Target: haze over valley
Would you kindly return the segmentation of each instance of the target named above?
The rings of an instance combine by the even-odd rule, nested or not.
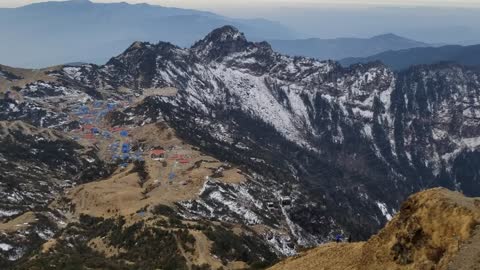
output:
[[[140,3],[101,3],[84,0],[46,2],[7,1],[0,11],[0,84],[0,269],[17,270],[72,269],[118,270],[153,269],[180,270],[297,269],[400,269],[478,269],[480,254],[480,68],[477,7],[470,0],[454,5],[449,1],[395,2],[327,3],[283,1],[267,10],[269,1],[208,3],[180,1],[175,8],[170,0],[163,6]]]

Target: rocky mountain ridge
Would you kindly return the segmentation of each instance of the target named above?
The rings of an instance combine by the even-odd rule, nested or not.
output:
[[[441,184],[459,188],[463,185],[466,192],[476,193],[478,189],[474,180],[470,182],[461,176],[457,166],[468,156],[476,156],[478,132],[476,128],[477,100],[475,96],[479,86],[477,71],[454,65],[421,66],[396,74],[381,64],[374,63],[343,68],[334,62],[321,62],[305,58],[291,58],[273,52],[268,44],[248,42],[235,28],[225,27],[215,31],[189,49],[182,49],[166,43],[152,44],[134,44],[121,55],[114,58],[104,67],[85,66],[76,69],[82,79],[97,73],[95,85],[118,87],[113,80],[134,89],[174,86],[180,90],[175,98],[160,98],[155,101],[163,116],[185,136],[194,129],[198,136],[189,139],[208,145],[211,151],[235,153],[239,156],[250,156],[289,171],[289,175],[307,185],[306,190],[332,188],[323,186],[328,182],[335,182],[340,187],[349,186],[364,198],[372,198],[379,203],[371,202],[373,208],[385,204],[383,213],[390,216],[406,194],[433,185]],[[385,199],[385,189],[393,191]],[[287,158],[275,159],[270,157],[280,155]],[[263,166],[250,160],[249,165]],[[267,162],[265,160],[267,154],[271,155]],[[326,164],[321,170],[318,164]],[[83,74],[82,69],[91,69]],[[266,149],[264,154],[257,149]],[[288,152],[282,150],[288,145]]]
[[[76,117],[79,105],[97,101],[124,103],[119,110],[107,112],[108,125],[138,129],[152,124],[164,122],[184,141],[213,157],[241,167],[247,181],[235,184],[209,179],[204,181],[195,198],[176,202],[176,209],[185,220],[205,220],[238,224],[252,228],[269,227],[260,233],[260,241],[267,244],[278,255],[291,255],[300,247],[316,245],[328,241],[338,233],[352,234],[355,239],[365,239],[378,231],[398,210],[401,202],[409,195],[425,188],[442,185],[474,196],[480,192],[478,177],[479,106],[478,93],[480,86],[478,71],[457,65],[447,64],[416,67],[400,73],[393,72],[380,63],[358,64],[345,69],[335,62],[287,56],[274,52],[268,43],[251,43],[235,28],[227,26],[215,30],[187,50],[168,43],[135,42],[123,53],[102,66],[93,65],[67,66],[48,71],[47,76],[55,79],[28,83],[14,91],[23,99],[1,100],[0,118],[7,120],[23,120],[37,126],[71,132],[83,126]],[[177,89],[171,94],[166,94],[166,89]],[[126,101],[138,99],[136,103]]]

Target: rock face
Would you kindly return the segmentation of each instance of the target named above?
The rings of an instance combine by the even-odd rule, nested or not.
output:
[[[170,87],[178,89],[176,95],[144,98],[143,102],[110,116],[113,122],[126,125],[143,125],[164,120],[185,140],[219,159],[244,167],[249,180],[233,187],[209,178],[196,199],[178,202],[183,218],[216,220],[253,226],[266,224],[272,228],[287,229],[289,237],[266,233],[264,239],[278,254],[293,254],[296,247],[316,245],[330,239],[339,232],[351,234],[358,239],[365,239],[375,233],[395,214],[401,203],[408,195],[428,187],[444,186],[473,195],[480,194],[479,170],[480,166],[479,99],[480,84],[478,71],[451,64],[416,67],[401,73],[394,73],[380,63],[363,64],[345,68],[334,62],[284,56],[273,51],[268,43],[251,43],[235,28],[227,26],[216,30],[187,50],[164,42],[156,44],[137,42],[103,66],[89,65],[62,68],[49,74],[57,80],[53,83],[38,82],[29,84],[18,91],[28,98],[22,101],[2,101],[6,109],[0,112],[2,119],[37,119],[28,121],[37,126],[68,130],[75,129],[77,124],[68,120],[68,109],[59,110],[60,101],[111,99],[121,100]],[[35,118],[28,116],[35,106],[45,113]]]
[[[479,132],[478,127],[478,92],[480,88],[477,71],[450,64],[416,67],[401,73],[395,73],[379,63],[374,63],[343,68],[334,62],[322,62],[304,58],[292,58],[275,53],[267,43],[249,43],[237,29],[228,26],[216,30],[189,49],[182,49],[167,43],[135,43],[122,54],[112,59],[103,67],[89,65],[81,67],[64,69],[63,75],[93,87],[117,89],[122,86],[141,92],[142,89],[172,86],[180,90],[175,97],[152,98],[145,106],[153,108],[187,139],[225,159],[246,165],[264,178],[260,183],[271,181],[277,184],[278,196],[259,196],[267,199],[263,205],[271,201],[279,202],[283,196],[292,203],[284,213],[292,223],[292,231],[303,244],[313,244],[328,238],[336,230],[350,231],[364,237],[373,233],[392,216],[402,200],[411,193],[428,187],[442,185],[474,195],[480,192],[477,169]]]
[[[289,259],[271,268],[272,269],[318,269],[322,266],[326,269],[475,269],[471,266],[478,266],[478,257],[480,253],[480,242],[478,236],[480,229],[480,198],[466,198],[461,194],[443,189],[437,188],[415,194],[403,203],[399,213],[376,235],[365,242],[346,244],[328,244],[306,252],[296,258]]]

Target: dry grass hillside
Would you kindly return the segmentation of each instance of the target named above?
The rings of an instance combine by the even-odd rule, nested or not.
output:
[[[18,269],[47,269],[44,265],[60,265],[68,260],[71,269],[155,269],[159,266],[166,270],[226,269],[230,270],[265,267],[277,261],[278,256],[270,250],[261,237],[266,232],[275,228],[256,226],[248,227],[241,224],[191,218],[182,216],[180,202],[199,199],[207,181],[235,186],[248,181],[248,174],[239,166],[222,161],[209,155],[178,137],[175,131],[164,122],[140,125],[122,123],[114,125],[100,113],[106,107],[105,103],[98,105],[91,102],[86,104],[92,124],[83,124],[80,128],[64,131],[33,127],[21,121],[0,121],[0,141],[16,142],[16,134],[32,136],[31,141],[52,141],[55,149],[58,141],[66,141],[76,146],[75,151],[79,156],[88,150],[92,154],[81,159],[86,164],[94,164],[97,158],[105,163],[109,173],[92,181],[82,182],[74,186],[68,186],[61,194],[39,213],[35,210],[15,217],[0,225],[0,236],[6,233],[23,236],[24,231],[44,221],[44,213],[54,213],[58,227],[44,229],[56,233],[51,238],[38,240],[32,247],[33,256],[20,262]],[[46,99],[45,104],[55,110],[58,103],[64,105],[66,97],[58,100]],[[80,122],[88,118],[83,114],[76,114],[72,112],[68,119]],[[161,95],[172,95],[176,93],[176,89],[166,87]],[[141,103],[144,97],[151,95],[153,90],[148,90],[133,103]],[[9,76],[21,76],[18,70],[8,69]],[[67,104],[62,110],[70,109],[75,105]],[[124,102],[122,106],[133,104]]]
[[[0,75],[4,74],[8,74],[10,76],[0,76],[0,93],[4,93],[4,92],[12,87],[23,87],[28,84],[35,82],[39,80],[48,81],[55,81],[56,77],[47,75],[50,71],[58,70],[61,66],[56,66],[43,69],[26,69],[9,67],[9,66],[0,65]]]
[[[13,134],[19,132],[22,134],[41,137],[48,140],[55,141],[59,139],[64,139],[67,137],[59,132],[49,129],[41,128],[37,128],[26,123],[21,121],[0,121],[0,139],[4,139],[9,136],[13,142],[14,138]]]
[[[198,149],[178,138],[174,130],[163,123],[159,123],[129,129],[129,138],[122,138],[115,134],[110,140],[102,140],[99,136],[94,144],[98,149],[101,156],[105,159],[109,158],[108,146],[111,141],[122,140],[128,141],[133,145],[145,149],[144,162],[140,163],[133,163],[124,168],[119,168],[111,176],[101,180],[79,185],[67,191],[64,197],[54,202],[49,206],[53,209],[70,209],[66,215],[69,219],[67,223],[74,223],[79,221],[83,215],[95,218],[115,219],[122,218],[125,222],[124,228],[142,225],[142,232],[152,229],[159,229],[167,233],[178,233],[184,230],[193,242],[189,248],[183,248],[182,239],[176,236],[175,241],[179,249],[179,253],[186,261],[187,269],[192,269],[196,266],[208,265],[205,269],[246,269],[249,265],[242,261],[223,262],[211,252],[213,243],[207,236],[207,231],[197,228],[210,227],[209,223],[192,221],[180,221],[178,216],[167,209],[176,209],[176,202],[197,198],[207,178],[213,175],[217,169],[226,164],[203,153]],[[88,241],[87,246],[108,258],[116,258],[128,255],[128,250],[113,246],[100,237],[96,237]],[[230,165],[223,172],[222,176],[214,179],[227,184],[239,184],[247,180],[238,167]],[[43,253],[59,253],[59,242],[64,241],[66,237],[61,236],[45,243],[42,248]],[[164,158],[158,159],[150,157],[150,150],[155,148],[165,149]],[[80,139],[79,143],[86,145],[92,144],[88,140]],[[185,158],[184,162],[178,162],[173,158],[180,156]],[[159,214],[155,209],[159,206],[165,211]],[[239,226],[239,235],[243,234],[243,229]],[[171,173],[175,173],[175,178],[169,179]],[[214,221],[211,225],[222,225]]]
[[[80,185],[67,192],[66,196],[75,207],[75,214],[85,214],[98,217],[128,216],[146,208],[161,204],[172,206],[177,202],[187,200],[196,199],[206,180],[210,176],[219,168],[225,164],[214,158],[204,154],[194,147],[180,140],[175,134],[174,130],[163,124],[150,124],[130,130],[130,137],[125,140],[135,145],[141,145],[145,150],[145,162],[140,165],[130,164],[125,168],[120,168],[109,177],[103,180]],[[233,166],[226,170],[222,177],[216,179],[225,183],[238,184],[246,180],[237,167]],[[108,141],[97,140],[96,145],[105,159],[109,159],[108,146]],[[160,148],[165,149],[165,158],[161,160],[152,158],[149,154],[152,148]],[[185,158],[184,163],[180,163],[173,158],[180,155]],[[175,173],[175,178],[169,179],[171,173]],[[87,144],[84,139],[79,142]],[[122,140],[118,136],[113,139]]]
[[[459,193],[440,188],[436,188],[413,195],[403,204],[398,214],[376,235],[372,237],[366,242],[353,243],[327,244],[281,262],[270,269],[277,270],[299,269],[306,270],[337,269],[342,270],[351,269],[366,270],[405,269],[435,270],[448,269],[480,269],[480,198],[467,198]]]

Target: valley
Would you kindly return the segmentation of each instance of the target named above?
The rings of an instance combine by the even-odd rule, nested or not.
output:
[[[321,257],[336,264],[334,257],[349,255],[353,258],[341,267],[356,269],[359,260],[373,267],[404,265],[380,252],[376,255],[387,264],[380,264],[363,253],[388,248],[396,229],[407,235],[411,233],[412,215],[402,213],[402,203],[413,193],[432,194],[432,201],[425,200],[425,206],[450,200],[473,211],[474,199],[456,199],[458,195],[441,190],[423,191],[440,186],[460,191],[469,196],[479,196],[480,130],[479,72],[455,63],[416,67],[397,73],[380,63],[359,64],[346,68],[336,62],[286,56],[275,52],[267,42],[250,42],[236,27],[224,26],[213,31],[189,48],[181,48],[169,43],[136,42],[102,66],[91,64],[59,66],[35,72],[1,66],[0,133],[0,267],[9,269],[80,269],[155,269],[160,265],[165,269],[264,269],[284,258],[316,246],[323,246],[299,256]],[[433,233],[429,230],[419,249],[429,254],[426,266],[445,265],[440,257],[436,262],[423,247],[431,241],[445,249],[445,261],[452,259],[455,252],[430,237]],[[329,244],[339,234],[353,236],[354,244]],[[292,263],[292,268],[315,267],[317,262],[301,262],[294,258],[280,263]],[[404,269],[414,269],[422,256],[412,258]],[[462,243],[474,236],[470,230],[462,232]],[[464,256],[470,258],[475,251],[465,246]],[[433,206],[435,217],[441,219],[442,213]],[[466,217],[473,225],[479,217]],[[430,225],[426,220],[422,228],[428,230]],[[451,206],[453,216],[458,208]]]

